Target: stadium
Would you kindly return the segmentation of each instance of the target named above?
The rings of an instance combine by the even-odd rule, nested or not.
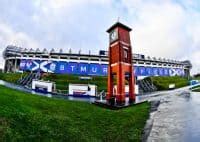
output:
[[[27,72],[31,73],[22,80],[18,81],[20,85],[27,86],[31,87],[32,79],[42,79],[37,77],[36,73],[44,73],[60,75],[68,75],[66,77],[72,77],[77,76],[79,77],[71,81],[74,83],[83,84],[95,83],[98,87],[98,92],[102,91],[107,90],[106,83],[106,79],[108,72],[108,51],[99,51],[99,55],[95,55],[90,53],[86,54],[76,53],[72,53],[70,49],[68,54],[61,49],[57,53],[53,48],[50,52],[46,49],[41,50],[36,48],[36,50],[23,48],[15,46],[10,45],[5,48],[3,55],[5,61],[4,72],[8,73]],[[153,84],[151,80],[143,80],[147,77],[160,76],[178,76],[182,77],[189,78],[192,66],[190,61],[179,61],[168,59],[151,57],[139,54],[133,54],[133,68],[135,76],[135,85],[138,86],[139,93],[156,91],[157,89]],[[66,90],[65,93],[69,92],[68,86],[71,82],[63,83],[64,80],[60,80],[61,84],[56,84],[57,88],[61,91]],[[97,82],[93,82],[94,80],[89,82],[82,80],[94,78],[102,78]],[[58,82],[58,80],[50,80],[53,81]],[[80,81],[74,81],[78,79]],[[63,78],[62,76],[59,78]]]
[[[200,65],[200,40],[198,36],[200,32],[200,3],[194,0],[188,1],[161,1],[128,0],[76,0],[72,1],[62,0],[33,0],[31,1],[0,1],[1,12],[0,17],[0,43],[1,47],[0,56],[0,142],[15,141],[41,141],[94,142],[99,141],[120,142],[187,141],[191,142],[199,141],[200,137]]]
[[[90,53],[86,54],[76,53],[72,53],[70,49],[68,54],[61,49],[57,53],[53,48],[51,51],[47,51],[47,48],[40,52],[40,49],[35,49],[37,50],[23,48],[10,45],[5,48],[3,55],[5,61],[4,72],[37,72],[39,71],[44,73],[67,74],[71,74],[93,76],[107,76],[108,59],[108,55],[107,51],[99,51],[99,55],[95,55]],[[178,61],[169,59],[152,57],[147,56],[139,54],[133,54],[134,73],[137,78],[149,76],[175,76],[190,77],[190,70],[192,67],[190,61]]]

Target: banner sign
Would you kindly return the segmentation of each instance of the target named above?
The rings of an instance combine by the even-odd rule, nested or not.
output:
[[[43,72],[61,74],[68,74],[87,75],[95,75],[106,76],[108,72],[108,65],[104,64],[90,63],[79,63],[75,62],[55,61],[46,61],[36,60],[22,59],[20,63],[20,70],[25,71],[32,71],[39,72],[37,71]],[[184,69],[174,68],[168,68],[154,67],[134,66],[133,68],[135,76],[184,76]]]

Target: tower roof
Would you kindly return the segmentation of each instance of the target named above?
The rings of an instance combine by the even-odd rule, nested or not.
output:
[[[119,22],[117,22],[111,26],[106,32],[108,32],[108,33],[113,30],[113,29],[117,27],[121,27],[129,31],[133,30],[132,29],[125,25]]]

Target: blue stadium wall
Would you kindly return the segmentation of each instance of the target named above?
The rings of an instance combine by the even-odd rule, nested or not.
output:
[[[107,64],[87,63],[82,63],[62,61],[50,61],[38,60],[22,59],[20,63],[20,70],[23,71],[46,72],[50,73],[63,74],[70,74],[85,75],[89,75],[106,76],[108,69],[107,71],[108,66]],[[177,68],[151,67],[138,66],[134,66],[134,74],[137,76],[184,76],[184,69]]]

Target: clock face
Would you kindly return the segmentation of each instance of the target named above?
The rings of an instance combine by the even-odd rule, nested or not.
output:
[[[118,37],[117,30],[115,28],[110,34],[110,42],[111,42],[115,41]]]

